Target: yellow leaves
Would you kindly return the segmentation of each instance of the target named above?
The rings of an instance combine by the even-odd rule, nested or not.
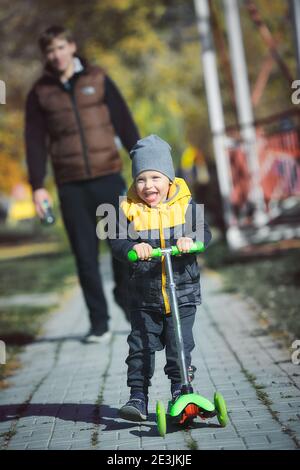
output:
[[[26,200],[22,201],[17,201],[13,203],[9,211],[8,217],[8,221],[9,223],[13,223],[26,219],[33,219],[36,215],[35,207],[32,201],[33,200]]]
[[[9,194],[16,183],[24,179],[24,171],[22,167],[23,151],[23,118],[22,113],[15,111],[6,112],[6,113],[0,122],[1,129],[0,150],[0,165],[1,169],[0,176],[0,192],[7,194]]]
[[[158,54],[163,51],[164,46],[156,34],[148,31],[146,35],[145,32],[140,32],[135,35],[129,36],[120,41],[120,52],[125,53],[129,55],[136,54],[141,54],[142,56],[146,54]]]
[[[168,107],[173,115],[182,116],[183,112],[183,110],[179,105],[178,101],[176,98],[176,96],[172,97],[169,97],[167,102],[168,106]]]
[[[102,67],[106,70],[108,74],[116,68],[120,66],[120,60],[118,56],[115,51],[111,50],[104,49],[96,42],[91,42],[85,47],[85,52],[87,56],[92,62],[97,64]]]
[[[0,191],[6,194],[10,194],[12,190],[16,183],[24,179],[24,173],[21,164],[12,159],[9,155],[3,152],[0,152],[0,165],[1,169],[0,176]]]
[[[4,152],[12,157],[16,160],[21,160],[23,153],[23,114],[19,111],[7,111],[0,121],[1,132],[0,147],[0,151]]]
[[[194,165],[195,159],[197,153],[197,149],[196,148],[192,146],[188,146],[185,150],[182,155],[181,162],[181,167],[185,170],[190,170],[193,166]]]
[[[125,11],[132,6],[136,2],[132,0],[109,0],[109,7],[112,9],[120,11]],[[96,11],[100,11],[99,12],[107,10],[108,6],[108,2],[106,2],[102,0],[98,0],[96,8]]]

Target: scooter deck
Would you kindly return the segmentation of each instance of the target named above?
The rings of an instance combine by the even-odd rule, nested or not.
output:
[[[168,411],[169,416],[173,418],[179,416],[189,404],[193,404],[201,409],[206,412],[212,413],[216,410],[214,404],[204,397],[198,394],[194,393],[184,394],[179,397],[175,402],[176,403],[169,402]]]

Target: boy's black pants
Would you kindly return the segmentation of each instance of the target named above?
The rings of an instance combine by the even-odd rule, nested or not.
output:
[[[99,241],[96,231],[96,208],[103,203],[112,204],[118,211],[119,201],[119,196],[125,193],[126,185],[121,175],[117,173],[88,180],[62,184],[58,188],[61,210],[64,223],[76,261],[78,275],[89,313],[92,332],[100,334],[107,331],[109,318],[106,299],[105,299],[99,267]],[[116,302],[124,309],[125,313],[127,308],[125,304],[126,294],[126,278],[127,274],[126,265],[113,258],[112,263],[115,284],[114,295]]]
[[[135,391],[142,391],[147,394],[155,368],[155,352],[165,348],[166,358],[166,364],[163,370],[172,383],[181,383],[179,364],[177,362],[177,353],[173,320],[172,315],[166,315],[160,311],[141,309],[131,311],[131,332],[128,337],[127,341],[129,345],[129,354],[126,360],[128,366],[127,381],[128,387]],[[188,368],[191,364],[191,352],[195,347],[192,330],[195,318],[196,306],[187,306],[179,307],[183,340],[184,344],[186,364]]]

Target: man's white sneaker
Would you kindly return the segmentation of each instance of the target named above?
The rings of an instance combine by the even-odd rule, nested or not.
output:
[[[84,343],[89,343],[87,344],[96,343],[105,343],[109,341],[111,339],[112,335],[111,331],[108,331],[100,335],[92,334],[88,334],[83,340]]]

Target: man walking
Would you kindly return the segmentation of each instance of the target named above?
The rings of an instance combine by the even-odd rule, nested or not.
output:
[[[85,338],[85,342],[102,342],[109,339],[111,334],[108,328],[109,316],[98,265],[98,240],[96,232],[96,209],[100,203],[109,203],[118,208],[118,197],[126,192],[126,185],[120,173],[122,164],[116,143],[117,136],[128,152],[140,137],[136,126],[124,100],[114,83],[100,67],[90,65],[83,59],[76,55],[76,44],[70,32],[63,27],[54,26],[47,29],[39,38],[39,45],[45,60],[44,73],[34,84],[28,95],[26,105],[25,128],[26,156],[29,178],[33,191],[33,198],[37,213],[42,218],[44,214],[43,202],[46,198],[51,204],[51,198],[44,186],[46,171],[47,153],[51,155],[51,161],[58,192],[63,220],[75,258],[79,279],[89,313],[91,328]],[[114,295],[116,301],[126,313],[125,268],[119,261],[113,259],[113,268],[115,284]]]

